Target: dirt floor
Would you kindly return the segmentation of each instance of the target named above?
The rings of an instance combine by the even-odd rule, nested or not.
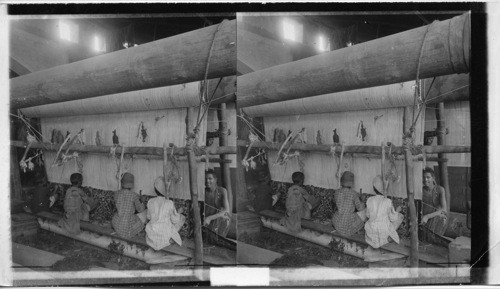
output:
[[[368,267],[368,263],[358,258],[347,255],[322,246],[318,245],[266,228],[261,228],[261,233],[251,236],[245,233],[239,236],[239,240],[246,243],[280,253],[285,255],[269,264],[270,266],[295,267],[300,267],[318,265],[329,267]]]
[[[108,251],[73,239],[40,229],[37,234],[25,237],[25,236],[17,237],[14,242],[57,254],[65,256],[65,259],[57,262],[47,270],[56,271],[79,271],[88,269],[92,267],[102,267],[117,270],[149,270],[150,266],[144,262]]]

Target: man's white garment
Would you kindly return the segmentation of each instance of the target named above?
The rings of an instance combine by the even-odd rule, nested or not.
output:
[[[147,216],[150,220],[147,224],[145,229],[146,233],[146,241],[149,246],[156,250],[159,250],[169,245],[172,238],[177,244],[182,245],[182,241],[178,232],[185,222],[185,216],[177,212],[172,201],[162,197],[156,197],[148,201],[147,208]]]
[[[399,237],[396,230],[403,220],[403,215],[395,211],[391,200],[380,195],[376,195],[369,198],[368,197],[367,204],[366,214],[369,219],[365,224],[365,231],[366,233],[365,238],[368,244],[375,248],[378,248],[388,243],[388,239],[389,235],[396,243],[399,243]]]

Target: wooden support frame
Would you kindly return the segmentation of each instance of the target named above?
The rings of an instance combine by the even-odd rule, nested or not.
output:
[[[410,258],[410,266],[416,268],[418,267],[419,263],[418,238],[418,231],[417,216],[415,204],[414,193],[414,179],[408,176],[413,176],[413,163],[411,160],[412,154],[408,146],[404,148],[405,158],[406,184],[408,200],[408,204],[410,224],[411,249]],[[404,125],[403,138],[409,137],[413,133],[411,108],[406,106],[404,112],[403,121]]]
[[[186,123],[186,136],[187,134],[186,151],[188,156],[189,174],[190,190],[192,205],[192,209],[194,225],[194,237],[195,241],[194,264],[199,266],[203,265],[203,246],[201,226],[201,222],[200,209],[198,205],[198,196],[197,173],[197,166],[196,166],[194,149],[196,145],[196,138],[194,115],[194,107],[187,108]]]
[[[323,153],[330,153],[332,152],[340,154],[342,149],[340,146],[328,145],[307,144],[303,143],[295,143],[291,145],[291,150],[294,150]],[[426,154],[439,153],[471,153],[471,146],[423,146],[422,149]],[[361,145],[345,145],[344,152],[346,154],[354,153],[378,155],[379,159],[382,151],[381,146]],[[281,143],[263,142],[253,142],[252,148],[258,148],[279,151]],[[404,148],[401,146],[397,146],[392,149],[392,154],[404,154]],[[245,147],[251,144],[247,141],[239,140],[237,142],[237,146],[241,146]]]
[[[220,131],[219,144],[221,146],[228,146],[228,127],[227,120],[226,103],[221,103],[218,107],[217,113],[219,122],[219,133]],[[228,200],[230,208],[230,212],[232,212],[233,204],[233,192],[231,184],[230,168],[228,163],[221,163],[221,172],[222,186],[227,189],[228,196]],[[227,155],[221,153],[220,158],[223,160],[227,160]]]
[[[445,125],[444,114],[445,112],[444,103],[440,103],[436,104],[436,108],[435,112],[437,125],[437,145],[445,145],[445,129],[446,131]],[[446,200],[448,208],[447,207],[445,211],[450,212],[450,192],[448,172],[448,167],[446,162],[439,161],[438,164],[439,170],[439,174],[441,183],[445,190]],[[446,159],[446,154],[444,153],[438,153],[438,159]]]
[[[124,155],[134,155],[153,156],[151,157],[157,156],[163,158],[163,147],[127,147]],[[73,144],[67,147],[69,151],[73,151],[85,153],[96,153],[109,154],[111,149],[116,146],[101,146],[89,145]],[[209,155],[226,154],[236,154],[236,147],[232,146],[227,146],[223,147],[218,147],[209,151]],[[32,143],[31,148],[36,149],[42,149],[50,151],[57,151],[61,144],[41,143]],[[180,156],[186,156],[187,152],[186,148],[174,148],[174,154]],[[28,145],[22,141],[17,141],[11,141],[11,146],[24,148]],[[122,147],[118,146],[115,151],[116,155],[122,153]],[[200,150],[196,150],[195,155],[198,156],[205,156]],[[171,153],[172,148],[168,148],[168,153]]]

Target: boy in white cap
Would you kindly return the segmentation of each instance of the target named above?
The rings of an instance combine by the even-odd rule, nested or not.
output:
[[[147,204],[147,218],[150,220],[147,224],[145,229],[146,233],[146,241],[149,246],[156,250],[159,250],[170,245],[171,239],[179,245],[182,245],[182,241],[178,232],[184,224],[186,219],[183,214],[183,207],[177,211],[172,201],[166,198],[165,194],[166,194],[164,177],[158,177],[155,181],[154,187],[157,197],[149,200]]]
[[[387,198],[383,189],[382,177],[379,175],[373,179],[373,188],[376,194],[375,196],[368,198],[366,206],[367,206],[366,213],[368,220],[365,224],[365,238],[368,244],[375,248],[378,248],[388,243],[389,243],[389,237],[399,244],[399,237],[396,230],[399,227],[403,220],[403,215],[400,213],[401,207],[394,209],[392,202],[389,198]]]

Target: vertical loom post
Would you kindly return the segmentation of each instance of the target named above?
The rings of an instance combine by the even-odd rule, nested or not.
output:
[[[418,267],[419,260],[418,243],[418,226],[417,222],[416,209],[414,200],[413,157],[409,147],[404,145],[405,160],[405,164],[406,182],[408,201],[410,224],[411,243],[410,260],[410,266],[416,268]],[[410,107],[405,107],[403,121],[404,125],[403,142],[405,142],[407,136],[409,136],[412,123],[412,115]]]
[[[219,139],[219,146],[228,146],[228,130],[226,108],[226,103],[222,103],[218,105],[217,115],[218,113],[219,127],[220,136]],[[230,212],[232,212],[233,202],[233,196],[231,184],[230,172],[230,168],[228,163],[222,162],[224,163],[220,163],[221,168],[222,186],[226,188],[228,195],[228,200],[230,208]],[[221,153],[220,158],[224,160],[228,159],[227,155]]]
[[[446,127],[445,129],[444,112],[444,103],[441,102],[436,105],[436,110],[437,132],[438,132],[437,137],[437,145],[445,145],[445,133]],[[438,164],[441,184],[445,190],[447,206],[446,210],[449,211],[450,209],[450,194],[448,174],[448,169],[446,161],[439,161]],[[446,153],[438,153],[438,159],[446,159]]]
[[[203,265],[203,247],[201,227],[201,221],[200,210],[198,204],[197,169],[194,148],[196,145],[196,134],[194,131],[194,124],[193,120],[194,114],[193,107],[187,108],[186,123],[186,136],[187,134],[186,148],[188,159],[190,190],[192,204],[192,208],[194,224],[194,235],[195,241],[194,262],[195,265]]]
[[[22,198],[22,186],[21,182],[19,164],[17,154],[17,148],[15,147],[11,147],[10,151],[11,151],[10,157],[11,163],[10,161],[11,169],[10,168],[11,176],[11,180],[10,178],[11,184],[10,183],[11,190],[11,198],[15,198],[21,200]]]
[[[169,189],[168,180],[168,165],[167,167],[168,161],[168,155],[167,144],[168,143],[164,142],[163,149],[163,171],[165,190],[165,196],[166,198],[169,194],[168,189]]]
[[[117,181],[118,179],[117,189],[120,190],[121,188],[121,181],[122,175],[123,161],[125,149],[125,147],[126,146],[122,145],[122,149],[121,153],[119,166],[117,174]],[[68,149],[69,151],[69,146]]]
[[[382,153],[381,156],[381,176],[383,188],[383,192],[382,192],[385,197],[387,195],[386,190],[385,173],[385,147],[383,142],[382,141],[381,148]]]

